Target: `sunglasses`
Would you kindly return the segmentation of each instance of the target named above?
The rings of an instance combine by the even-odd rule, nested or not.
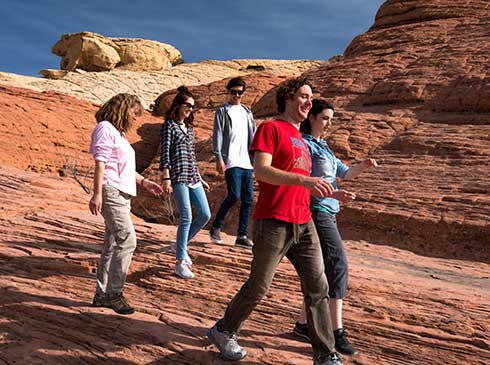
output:
[[[195,105],[187,102],[185,102],[181,104],[191,109],[195,109]]]
[[[230,89],[229,92],[231,95],[241,96],[245,91],[243,90],[238,90]]]

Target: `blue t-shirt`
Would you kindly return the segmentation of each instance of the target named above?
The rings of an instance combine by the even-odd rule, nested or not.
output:
[[[302,134],[302,136],[307,145],[312,161],[312,167],[311,176],[323,178],[332,184],[335,189],[337,189],[336,177],[344,178],[349,167],[337,158],[329,147],[326,141],[322,139],[318,140],[311,135],[307,134]],[[339,202],[337,199],[329,198],[324,198],[315,196],[311,196],[311,201],[310,206],[311,210],[315,210],[325,212],[334,215],[339,212],[340,208]]]

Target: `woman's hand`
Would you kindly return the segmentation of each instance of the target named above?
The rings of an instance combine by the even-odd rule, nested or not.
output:
[[[102,210],[102,195],[100,194],[94,194],[91,199],[89,203],[89,208],[92,214],[97,216]]]
[[[161,186],[164,194],[168,194],[168,195],[172,194],[173,188],[172,190],[171,180],[163,180],[162,178]]]
[[[162,194],[163,192],[163,190],[161,186],[154,182],[150,180],[145,179],[142,186],[148,191],[154,195],[157,196]]]
[[[377,167],[378,165],[376,161],[377,160],[370,158],[372,159],[367,159],[362,162],[363,166],[363,169],[368,169],[372,167]]]
[[[205,190],[208,191],[210,190],[210,188],[209,184],[205,181],[201,179],[202,184]]]
[[[347,203],[355,199],[356,198],[356,194],[354,192],[350,192],[345,190],[335,190],[332,195],[331,198],[333,198],[343,203]]]

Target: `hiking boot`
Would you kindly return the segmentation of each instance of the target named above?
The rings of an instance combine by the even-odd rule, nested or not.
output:
[[[307,323],[303,324],[297,321],[294,328],[293,333],[298,336],[308,341],[309,343],[310,339],[308,333]]]
[[[190,279],[194,278],[195,275],[193,273],[190,269],[191,264],[190,266],[187,260],[178,260],[176,264],[174,272],[176,275],[184,279]]]
[[[210,238],[213,243],[221,244],[223,242],[220,235],[220,228],[211,227],[209,234]]]
[[[253,242],[245,236],[239,236],[236,238],[235,245],[237,246],[245,248],[249,248],[253,247]]]
[[[208,330],[207,335],[210,342],[216,346],[219,350],[223,358],[227,360],[235,361],[243,359],[247,353],[238,343],[235,334],[231,334],[226,332],[220,332],[217,327],[217,322],[212,328]]]
[[[92,305],[90,306],[95,307],[99,307],[112,308],[108,300],[107,295],[103,294],[98,294],[96,293],[93,299]]]
[[[343,365],[343,363],[340,357],[337,353],[333,352],[332,352],[326,356],[324,356],[314,360],[313,365]]]
[[[335,347],[338,352],[344,355],[353,356],[357,354],[358,352],[351,344],[348,339],[346,335],[346,332],[341,328],[334,331],[333,331],[335,339]]]
[[[131,307],[122,293],[114,293],[116,294],[109,295],[108,298],[108,303],[109,305],[116,313],[126,315],[131,314],[135,312],[135,308]]]

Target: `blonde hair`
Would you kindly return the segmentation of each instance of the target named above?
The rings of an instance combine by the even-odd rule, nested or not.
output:
[[[114,96],[101,106],[95,115],[97,122],[106,121],[110,122],[120,132],[127,132],[131,129],[133,120],[130,110],[134,107],[137,116],[141,116],[143,109],[140,99],[135,95],[125,93],[121,93]]]

